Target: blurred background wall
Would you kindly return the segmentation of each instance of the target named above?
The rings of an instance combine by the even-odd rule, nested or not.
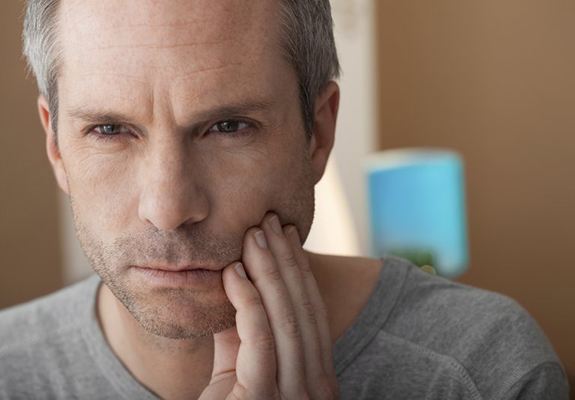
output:
[[[541,323],[571,374],[575,369],[575,270],[570,251],[575,245],[575,187],[572,183],[575,167],[575,3],[571,0],[425,0],[332,0],[336,25],[336,38],[343,68],[341,106],[336,145],[325,179],[318,187],[318,214],[306,248],[342,254],[367,254],[368,222],[361,162],[366,154],[374,150],[410,146],[437,146],[453,148],[465,156],[471,255],[471,267],[460,281],[513,296]],[[35,110],[36,93],[33,79],[26,79],[24,63],[20,55],[21,1],[0,2],[0,50],[3,56],[0,66],[0,233],[0,309],[42,295],[88,274],[90,269],[75,239],[66,198],[58,193],[44,150],[44,138]]]
[[[57,192],[44,149],[44,137],[36,112],[36,90],[34,81],[26,78],[25,64],[22,59],[20,42],[22,1],[5,1],[0,4],[0,184],[0,308],[46,294],[60,287],[63,282],[61,259],[61,240],[59,236],[58,205]]]
[[[444,146],[456,149],[464,156],[467,169],[467,190],[471,265],[462,282],[508,294],[520,302],[542,325],[571,374],[575,373],[575,216],[575,4],[572,0],[417,0],[409,1],[377,0],[376,4],[378,69],[378,147],[382,149],[409,146]]]

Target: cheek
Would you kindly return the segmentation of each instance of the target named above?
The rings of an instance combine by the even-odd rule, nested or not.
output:
[[[241,162],[229,163],[224,167],[216,169],[206,180],[205,188],[210,198],[212,217],[214,221],[222,221],[225,225],[227,230],[235,232],[242,232],[251,226],[258,225],[269,206],[271,194],[275,192],[273,175],[268,164],[263,161],[256,162],[245,160]]]
[[[134,207],[133,195],[135,178],[132,174],[134,169],[129,167],[129,163],[108,155],[94,154],[82,156],[82,152],[77,152],[80,156],[68,158],[67,172],[71,195],[73,199],[77,216],[98,230],[112,230],[120,226],[125,226],[129,218],[128,211]]]
[[[254,225],[259,225],[266,212],[271,211],[278,212],[283,223],[295,223],[302,232],[309,230],[309,226],[313,217],[313,183],[309,172],[310,168],[302,156],[291,153],[292,157],[281,156],[269,157],[256,161],[252,160],[237,164],[233,167],[229,164],[224,173],[222,170],[220,177],[225,176],[220,185],[213,185],[221,192],[213,197],[212,210],[216,219],[223,221],[234,231],[240,231]]]

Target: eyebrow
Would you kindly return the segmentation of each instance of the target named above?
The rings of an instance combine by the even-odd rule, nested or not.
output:
[[[272,101],[258,100],[244,101],[236,103],[228,104],[203,111],[194,114],[189,120],[194,122],[186,123],[187,129],[208,121],[223,117],[229,117],[244,114],[249,114],[257,112],[269,111],[274,105]],[[128,123],[135,119],[121,112],[109,111],[92,110],[88,108],[79,107],[67,110],[67,114],[72,118],[93,124],[103,124],[113,122],[122,123]]]

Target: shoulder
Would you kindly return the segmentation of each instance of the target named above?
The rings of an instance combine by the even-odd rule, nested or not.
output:
[[[555,353],[540,327],[524,308],[511,298],[501,294],[468,286],[427,274],[414,267],[409,267],[410,271],[385,329],[389,333],[394,333],[408,340],[444,354],[453,356],[462,361],[474,360],[495,348],[502,350],[508,355],[517,355],[523,361],[547,361],[556,360]],[[527,345],[530,351],[525,352]]]
[[[0,311],[0,398],[57,398],[66,397],[63,391],[80,384],[73,376],[85,366],[88,351],[82,331],[92,316],[92,307],[96,288],[99,280],[94,276],[86,280],[44,297]]]
[[[391,376],[405,381],[399,390],[409,387],[422,393],[432,393],[436,390],[442,391],[438,398],[451,398],[504,399],[511,398],[513,391],[522,391],[529,382],[536,382],[547,390],[553,385],[559,393],[566,393],[566,383],[561,365],[551,345],[534,319],[514,300],[504,295],[471,287],[428,274],[402,260],[392,259],[382,270],[381,279],[390,279],[390,285],[401,286],[393,298],[386,297],[386,282],[381,282],[379,295],[386,301],[393,302],[388,315],[374,338],[361,354],[377,364]],[[401,280],[394,280],[394,275],[404,276]],[[404,372],[406,376],[395,373],[399,370]],[[393,287],[387,287],[387,291],[393,291]]]
[[[92,276],[84,281],[74,284],[52,294],[0,311],[0,354],[8,352],[10,348],[18,347],[25,343],[29,345],[35,342],[48,342],[60,332],[77,327],[85,314],[90,311],[90,306],[93,302],[93,296],[98,280],[96,276]]]
[[[523,377],[547,369],[561,370],[559,361],[550,343],[537,323],[522,306],[509,297],[435,277],[415,269],[409,275],[409,279],[386,328],[385,332],[405,341],[446,364],[451,364],[453,369],[460,369],[461,376],[468,376],[470,381],[485,398],[498,398],[510,390]]]

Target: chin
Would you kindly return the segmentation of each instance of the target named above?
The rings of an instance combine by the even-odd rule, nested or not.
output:
[[[230,303],[230,307],[224,306],[212,309],[212,313],[208,314],[197,315],[190,319],[185,319],[180,317],[176,318],[172,315],[161,315],[133,314],[140,325],[146,332],[152,335],[175,340],[186,340],[207,337],[228,329],[235,326],[235,311]]]
[[[179,289],[148,290],[136,292],[122,288],[108,286],[115,296],[144,330],[148,333],[157,336],[173,339],[191,339],[209,336],[235,326],[235,309],[227,297],[222,287],[205,292],[199,292],[191,290]]]

